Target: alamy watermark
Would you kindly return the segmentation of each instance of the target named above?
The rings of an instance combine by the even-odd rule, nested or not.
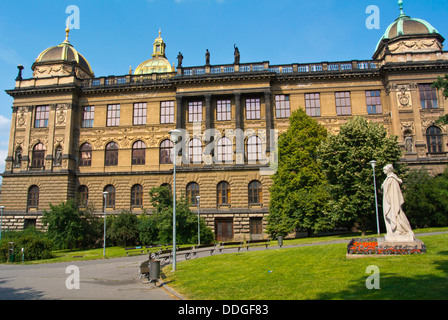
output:
[[[197,163],[207,165],[260,165],[259,171],[261,175],[272,175],[276,173],[278,168],[278,139],[279,133],[277,129],[272,129],[268,130],[262,129],[255,130],[251,129],[244,130],[240,129],[226,129],[222,132],[216,129],[208,129],[201,133],[201,124],[193,124],[193,132],[192,136],[186,129],[177,129],[180,133],[180,137],[175,144],[175,148],[176,157],[174,157],[174,152],[170,154],[171,162],[176,161],[176,165],[182,164],[187,165]]]
[[[369,5],[366,9],[366,14],[370,14],[366,20],[365,24],[367,29],[371,30],[374,29],[380,29],[380,10],[378,6],[376,5]]]
[[[67,17],[66,21],[66,25],[68,29],[80,29],[80,11],[78,6],[74,5],[69,5],[68,7],[67,5],[66,12],[67,14],[71,14]]]
[[[367,278],[365,282],[366,288],[370,290],[374,289],[379,290],[380,288],[380,272],[378,267],[374,265],[371,265],[366,268],[366,274],[370,274]]]
[[[66,288],[69,290],[79,290],[80,288],[80,271],[78,266],[74,265],[69,265],[66,269],[65,273],[70,274],[66,279],[65,284]]]

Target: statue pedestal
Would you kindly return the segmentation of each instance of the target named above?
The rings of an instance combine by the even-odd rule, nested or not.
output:
[[[391,248],[399,248],[397,247],[406,248],[412,248],[420,250],[424,250],[425,248],[424,242],[418,239],[417,239],[412,236],[412,239],[406,236],[401,237],[403,238],[397,237],[392,237],[392,239],[391,239],[386,236],[385,238],[379,238],[378,241],[378,248],[380,249]]]

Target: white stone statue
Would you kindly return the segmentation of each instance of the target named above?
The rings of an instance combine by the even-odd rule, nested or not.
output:
[[[384,240],[392,242],[410,242],[415,241],[415,237],[409,222],[401,207],[404,202],[403,196],[399,185],[402,184],[402,180],[394,174],[392,165],[388,163],[383,170],[387,177],[382,185],[383,195],[383,210],[387,234]]]

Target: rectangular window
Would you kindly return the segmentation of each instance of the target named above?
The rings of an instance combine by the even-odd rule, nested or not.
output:
[[[263,232],[263,218],[253,217],[255,218],[250,218],[250,233],[253,234],[262,234]]]
[[[336,107],[337,115],[341,116],[346,115],[351,115],[351,105],[350,92],[337,92],[335,93]]]
[[[382,107],[381,102],[380,91],[366,91],[366,98],[367,110],[368,114],[381,114],[382,112]]]
[[[174,101],[163,101],[162,103],[161,101],[160,122],[162,124],[174,123]]]
[[[311,93],[309,94],[305,94],[305,106],[307,115],[313,117],[320,117],[321,115],[320,94],[321,93]]]
[[[276,118],[289,118],[290,116],[290,102],[289,95],[277,95],[275,96],[276,114]]]
[[[134,105],[133,124],[134,125],[145,125],[146,123],[147,106],[146,103],[135,103]]]
[[[437,90],[436,88],[432,88],[430,84],[420,84],[419,87],[421,105],[423,109],[427,109],[438,108]]]
[[[94,106],[86,106],[88,107],[83,107],[82,114],[82,122],[81,127],[84,128],[92,128],[94,123]]]
[[[49,114],[50,108],[49,106],[38,106],[37,108],[36,106],[35,124],[35,128],[44,128],[48,127]]]
[[[218,100],[217,103],[217,121],[230,121],[231,119],[231,101],[229,100]]]
[[[201,122],[202,120],[202,101],[195,101],[193,102],[189,102],[189,105],[188,120],[190,123],[193,122]]]
[[[120,105],[118,104],[116,105],[108,105],[107,108],[107,125],[108,127],[119,126],[120,120]]]
[[[256,98],[254,99],[246,99],[246,119],[249,120],[254,120],[261,119],[261,108],[260,99]]]

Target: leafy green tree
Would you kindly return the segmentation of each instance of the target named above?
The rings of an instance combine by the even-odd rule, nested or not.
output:
[[[448,98],[448,74],[443,77],[438,77],[437,81],[435,81],[432,85],[433,88],[437,88],[439,90],[443,90],[443,94],[446,99]],[[448,125],[448,114],[441,117],[437,120],[437,123],[440,124]]]
[[[426,170],[423,169],[410,172],[403,184],[404,194],[404,203],[403,208],[411,224],[414,228],[433,227],[441,227],[448,226],[448,170],[439,176],[433,177]]]
[[[158,230],[156,220],[154,216],[144,213],[139,217],[138,222],[138,231],[140,243],[146,245],[150,245],[157,244],[158,242]]]
[[[293,112],[290,118],[290,125],[287,131],[279,137],[278,152],[278,169],[273,178],[273,184],[270,189],[270,201],[267,231],[273,238],[279,235],[284,236],[297,229],[307,229],[310,233],[326,230],[332,227],[328,214],[328,206],[329,196],[327,189],[326,178],[317,159],[317,148],[327,137],[326,129],[309,116],[302,109]]]
[[[50,204],[50,211],[44,210],[43,219],[44,226],[47,226],[47,237],[52,240],[55,246],[60,249],[73,249],[78,247],[82,244],[85,237],[85,227],[89,225],[89,221],[87,221],[87,214],[85,211],[79,210],[74,200],[69,200],[56,206]]]
[[[372,166],[368,163],[372,160],[377,161],[376,168],[376,177],[378,192],[385,177],[382,168],[387,164],[393,164],[396,173],[402,176],[407,167],[399,162],[403,152],[398,145],[396,136],[388,136],[387,131],[381,124],[369,121],[362,117],[354,117],[341,127],[339,135],[331,135],[320,146],[318,152],[322,167],[330,185],[330,191],[332,198],[331,203],[333,220],[338,226],[351,227],[356,223],[361,229],[363,233],[370,229],[376,229],[375,199]],[[380,198],[377,205],[381,205]]]
[[[138,229],[138,216],[128,211],[124,211],[115,217],[111,217],[111,227],[107,230],[108,236],[116,245],[125,246],[138,244],[139,240]]]
[[[165,187],[159,187],[150,189],[150,200],[154,208],[154,218],[157,226],[159,243],[163,244],[168,243],[172,243],[173,227],[173,205],[171,192]],[[184,197],[176,201],[176,244],[193,244],[198,242],[197,226],[198,227],[197,215],[190,210],[188,200]],[[212,243],[214,239],[213,231],[206,225],[205,219],[200,218],[200,223],[201,243]]]

